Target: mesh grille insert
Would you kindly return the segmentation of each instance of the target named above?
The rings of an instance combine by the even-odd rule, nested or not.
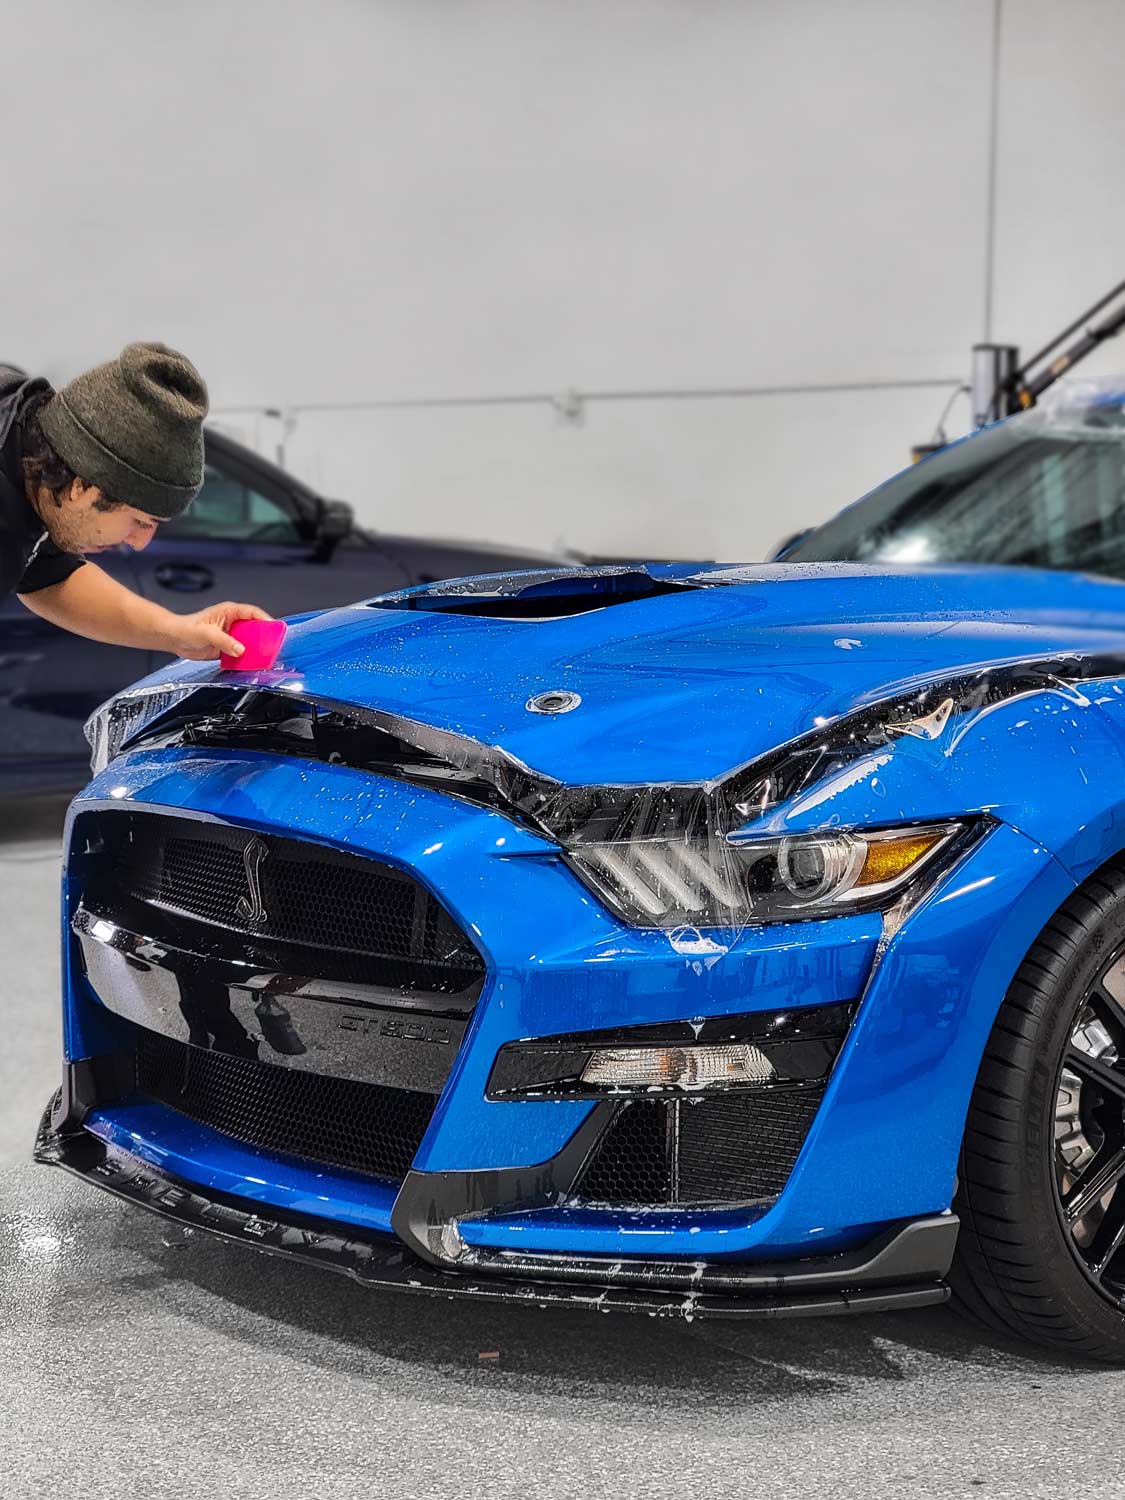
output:
[[[316,951],[292,961],[299,973],[458,995],[480,983],[485,973],[483,958],[439,901],[410,875],[374,860],[295,839],[173,817],[124,813],[100,816],[97,829],[106,845],[91,867],[85,895],[89,905],[127,922],[131,905],[142,905],[148,929],[174,943],[184,922],[203,925],[210,949],[238,934],[232,955],[266,952],[273,945]],[[255,909],[248,863],[252,865],[260,902]]]
[[[675,1118],[663,1101],[635,1101],[622,1106],[602,1138],[573,1191],[574,1196],[600,1202],[628,1204],[668,1203],[672,1201],[672,1158],[670,1130]]]
[[[824,1084],[811,1087],[740,1092],[698,1101],[646,1100],[622,1104],[572,1189],[572,1198],[595,1204],[654,1207],[761,1200],[776,1197],[784,1188],[823,1097]]]
[[[784,1188],[824,1094],[823,1085],[806,1089],[737,1093],[680,1107],[679,1178],[680,1201],[733,1201],[774,1197]]]
[[[164,1037],[136,1026],[136,1085],[139,1096],[157,1101],[227,1136],[256,1148],[397,1181],[408,1171],[436,1106],[436,1096],[305,1072],[207,1050]]]

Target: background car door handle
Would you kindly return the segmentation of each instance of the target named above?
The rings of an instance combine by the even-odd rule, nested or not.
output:
[[[155,569],[156,582],[163,587],[179,592],[198,592],[214,587],[214,577],[212,572],[202,565],[192,564],[164,563]]]

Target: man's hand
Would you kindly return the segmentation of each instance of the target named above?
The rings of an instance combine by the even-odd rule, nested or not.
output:
[[[240,603],[222,602],[190,615],[178,616],[178,629],[173,648],[179,656],[192,660],[213,660],[223,652],[236,657],[241,656],[245,648],[241,643],[227,633],[231,624],[240,620],[268,620],[272,617],[256,606]]]

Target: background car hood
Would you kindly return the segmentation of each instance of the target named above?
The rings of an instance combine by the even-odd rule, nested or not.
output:
[[[645,575],[683,588],[558,618],[508,619],[456,612],[493,592],[519,588],[519,577],[436,586],[318,615],[291,627],[277,672],[245,675],[247,684],[301,683],[309,694],[393,712],[501,747],[529,766],[568,783],[698,780],[714,777],[826,721],[907,686],[976,667],[1061,654],[1125,654],[1125,584],[1073,574],[967,567],[924,571],[823,564],[777,565],[695,573],[672,566],[648,569]],[[179,663],[151,680],[213,682],[231,678],[212,664]],[[557,716],[531,712],[527,700],[552,689],[581,695],[577,709]],[[607,570],[556,575],[574,594]]]

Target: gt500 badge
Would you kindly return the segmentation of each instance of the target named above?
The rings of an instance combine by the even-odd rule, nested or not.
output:
[[[338,1023],[339,1029],[364,1035],[379,1035],[410,1041],[447,1045],[452,1041],[449,1026],[438,1023],[392,1017],[379,1019],[360,1014],[345,1013]]]

